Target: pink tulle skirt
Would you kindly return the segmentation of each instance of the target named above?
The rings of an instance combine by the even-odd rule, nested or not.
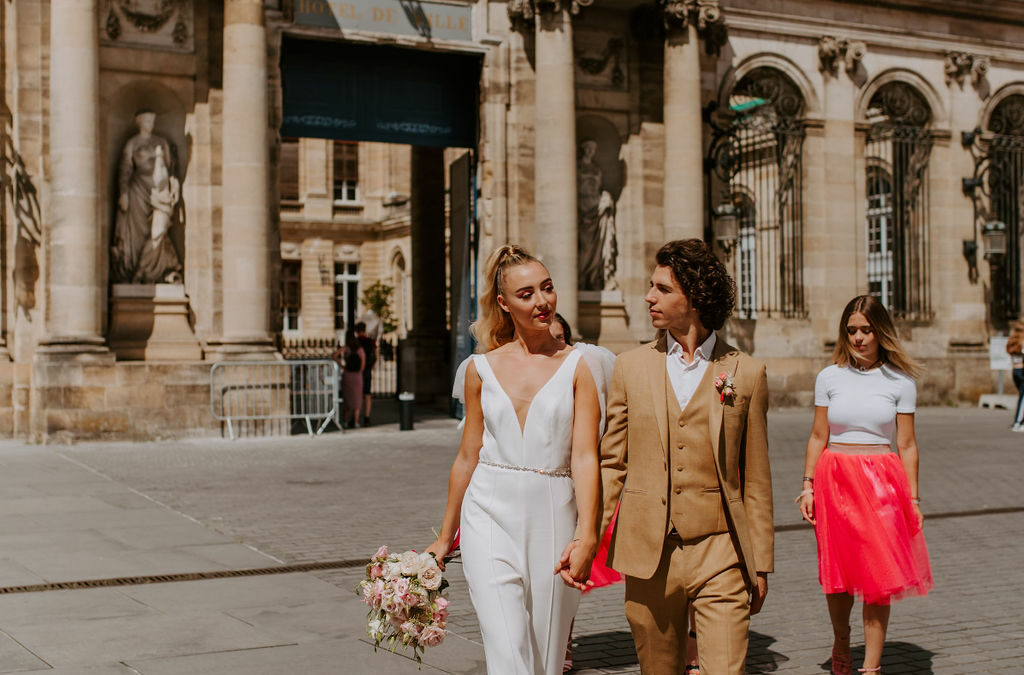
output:
[[[825,593],[846,593],[861,597],[866,603],[883,605],[901,597],[926,594],[933,584],[926,544],[912,505],[909,484],[901,461],[896,453],[872,454],[850,454],[826,449],[818,462],[814,478],[814,499],[820,582]]]

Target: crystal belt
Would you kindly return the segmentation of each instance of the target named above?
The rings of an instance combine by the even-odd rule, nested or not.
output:
[[[554,469],[541,469],[517,466],[492,462],[484,460],[478,460],[478,464],[482,464],[497,468],[516,471],[531,472],[552,477],[571,477],[571,471],[569,467],[561,467]]]

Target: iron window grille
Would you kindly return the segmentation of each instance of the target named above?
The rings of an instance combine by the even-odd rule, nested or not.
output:
[[[802,152],[806,131],[803,119],[804,101],[797,87],[781,73],[771,68],[758,68],[745,76],[736,86],[730,96],[727,123],[721,126],[708,116],[713,136],[705,166],[709,171],[709,214],[716,203],[732,203],[740,216],[736,250],[737,315],[745,319],[772,317],[798,318],[806,316],[803,270],[803,181]]]
[[[897,318],[916,320],[931,319],[933,310],[931,300],[930,257],[929,178],[928,167],[933,141],[928,126],[932,113],[923,97],[908,84],[895,82],[882,86],[869,103],[868,118],[872,123],[867,135],[865,146],[866,174],[866,279],[869,293],[880,299]]]
[[[974,179],[965,179],[965,192],[973,198],[975,207],[975,232],[980,231],[987,223],[1000,222],[1005,225],[1006,244],[1005,253],[1001,255],[989,255],[986,250],[990,271],[990,313],[993,325],[1003,329],[1019,317],[1021,310],[1021,239],[1024,222],[1024,95],[1015,94],[1008,97],[998,104],[988,121],[988,133],[982,133],[980,129],[964,134],[964,140],[975,159]]]

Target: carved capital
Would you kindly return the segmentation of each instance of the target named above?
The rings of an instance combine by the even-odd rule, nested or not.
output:
[[[702,32],[719,23],[722,19],[721,10],[719,0],[660,0],[663,7],[665,26],[668,30],[683,28],[687,27],[691,20],[695,20],[698,30]]]
[[[837,77],[840,61],[849,75],[853,75],[866,54],[867,47],[864,41],[844,39],[840,40],[832,36],[823,36],[818,42],[819,71]]]
[[[557,13],[561,11],[563,6],[563,0],[508,0],[507,7],[508,14],[514,26],[532,23],[536,15],[546,13]],[[577,15],[582,7],[592,6],[594,0],[568,0],[571,15]]]
[[[946,84],[950,85],[955,81],[961,88],[968,77],[972,85],[976,88],[984,81],[990,66],[990,58],[986,56],[976,56],[966,52],[951,51],[946,53],[944,67]]]

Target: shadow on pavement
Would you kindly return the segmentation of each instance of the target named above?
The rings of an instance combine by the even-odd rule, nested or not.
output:
[[[933,652],[911,643],[903,642],[886,642],[883,652],[882,663],[882,672],[889,673],[897,673],[901,675],[934,675],[932,666]],[[864,648],[860,646],[851,650],[853,661],[855,665],[863,662]],[[831,673],[831,658],[821,664],[821,670]]]
[[[573,650],[574,670],[580,670],[590,668],[604,668],[637,665],[638,661],[631,633],[627,631],[611,631],[577,636],[573,641]]]
[[[777,640],[773,637],[752,630],[749,635],[749,640],[747,658],[747,673],[768,673],[777,671],[780,664],[789,661],[788,657],[769,648]]]

